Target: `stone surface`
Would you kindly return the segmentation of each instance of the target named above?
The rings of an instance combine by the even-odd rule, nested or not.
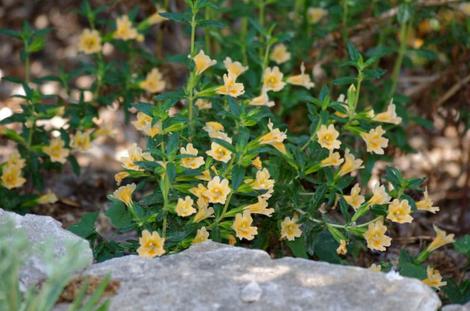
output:
[[[22,216],[12,212],[7,212],[0,208],[0,226],[4,225],[8,222],[13,223],[16,229],[23,231],[26,235],[31,246],[31,255],[22,268],[20,272],[20,284],[23,290],[42,281],[47,276],[48,267],[45,263],[43,256],[45,254],[44,250],[51,251],[52,258],[59,258],[64,255],[69,247],[78,247],[80,251],[78,252],[79,256],[76,260],[85,268],[92,264],[93,260],[93,255],[88,243],[89,242],[62,228],[61,223],[48,216],[41,216],[29,214]]]
[[[463,305],[454,304],[450,305],[447,305],[442,308],[442,311],[470,311],[470,302],[467,303]]]
[[[247,249],[220,244],[209,241],[194,246],[183,252],[154,259],[146,259],[134,255],[117,258],[91,266],[84,274],[102,276],[111,273],[113,279],[121,283],[117,294],[111,298],[111,311],[193,310],[197,311],[224,310],[272,310],[337,310],[360,311],[369,310],[394,311],[401,310],[414,311],[438,310],[441,301],[431,289],[418,280],[401,277],[397,274],[384,274],[357,267],[350,267],[293,258],[285,258],[273,260],[264,251]]]

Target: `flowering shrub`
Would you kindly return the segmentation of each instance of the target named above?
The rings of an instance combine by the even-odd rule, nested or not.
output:
[[[176,252],[209,239],[221,242],[267,249],[276,256],[289,255],[344,264],[365,250],[376,254],[386,252],[395,239],[392,228],[412,222],[418,213],[437,213],[440,209],[432,203],[422,178],[404,178],[398,169],[389,165],[377,181],[370,180],[376,162],[390,160],[386,148],[399,148],[409,151],[402,125],[420,119],[407,113],[404,99],[396,94],[397,82],[414,7],[406,0],[400,7],[398,17],[400,29],[398,59],[390,80],[379,90],[384,72],[378,64],[388,52],[380,48],[361,53],[344,33],[344,48],[348,57],[337,64],[341,71],[332,70],[334,79],[317,88],[311,74],[313,67],[307,54],[311,43],[302,43],[302,38],[311,36],[319,40],[333,26],[322,22],[331,13],[323,7],[306,7],[305,1],[295,1],[291,16],[298,31],[292,33],[292,26],[279,19],[279,25],[265,23],[265,6],[289,6],[275,1],[237,1],[232,10],[222,9],[229,20],[241,11],[239,28],[230,29],[211,17],[223,1],[188,0],[186,11],[176,13],[158,9],[155,14],[138,22],[135,13],[123,14],[110,23],[97,18],[102,8],[92,9],[85,1],[80,11],[90,24],[80,35],[78,47],[88,61],[76,75],[89,74],[95,79],[90,88],[80,90],[79,102],[71,104],[68,99],[57,95],[53,104],[44,104],[45,96],[31,86],[29,74],[20,82],[25,90],[23,112],[3,120],[0,124],[21,123],[21,134],[5,127],[2,134],[17,143],[18,149],[1,167],[0,203],[10,209],[19,209],[54,200],[53,194],[42,195],[40,171],[60,169],[67,161],[79,172],[74,153],[85,152],[96,138],[111,131],[96,123],[100,108],[118,102],[133,126],[147,139],[146,145],[133,144],[121,160],[122,170],[115,175],[117,189],[109,195],[110,206],[106,213],[117,231],[136,231],[139,239],[112,245],[109,257],[132,251],[149,258]],[[147,50],[145,37],[151,26],[162,22],[179,24],[189,32],[189,52],[165,60],[185,65],[188,73],[183,86],[177,88],[170,84],[161,68],[165,61],[153,57]],[[394,268],[404,275],[418,278],[438,289],[446,284],[436,267],[425,264],[432,251],[454,242],[454,234],[448,234],[436,226],[434,239],[415,254],[403,250]],[[26,24],[22,32],[5,32],[24,41],[26,69],[29,54],[35,52],[43,43],[43,32],[32,31]],[[39,126],[37,121],[59,116],[67,119],[67,127],[51,130]],[[291,131],[287,123],[300,108],[307,126]],[[107,60],[104,51],[106,45],[116,47],[122,62]],[[390,270],[392,264],[383,259],[370,267],[374,270]],[[72,75],[64,75],[57,77],[67,91]],[[81,233],[80,225],[94,224],[93,217],[71,229]],[[336,20],[343,28],[347,26],[347,13],[343,12],[342,20]],[[248,18],[255,9],[259,12],[258,21]],[[33,191],[23,189],[30,176]],[[348,11],[348,1],[342,1],[342,9]],[[83,236],[96,236],[93,228]],[[198,31],[204,31],[204,41]],[[336,6],[332,5],[333,20]]]

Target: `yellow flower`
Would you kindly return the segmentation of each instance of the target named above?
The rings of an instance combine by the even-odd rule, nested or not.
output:
[[[151,234],[148,230],[143,230],[142,235],[139,240],[140,247],[136,250],[140,257],[152,258],[163,255],[165,252],[164,248],[165,238],[160,237],[159,233],[154,230]]]
[[[226,179],[222,179],[218,176],[217,176],[212,179],[212,180],[208,182],[207,189],[205,193],[206,197],[208,198],[210,203],[216,203],[225,204],[226,199],[229,194],[231,190],[229,186],[229,181]]]
[[[267,91],[272,91],[277,92],[283,89],[285,85],[285,82],[283,82],[283,73],[281,72],[277,66],[276,66],[272,68],[266,68],[263,75],[263,88]]]
[[[268,203],[266,199],[259,196],[258,201],[259,202],[249,205],[246,206],[242,209],[247,212],[251,214],[261,214],[270,217],[274,213],[274,209],[272,208],[266,208],[268,207]]]
[[[285,146],[283,142],[287,137],[286,133],[282,132],[278,129],[274,129],[271,120],[269,120],[268,125],[268,129],[271,131],[259,138],[259,143],[262,144],[267,144],[271,145],[275,148],[282,153],[286,153],[287,151]]]
[[[262,168],[262,163],[259,156],[257,156],[254,160],[253,159],[251,163],[256,169],[261,170]]]
[[[201,175],[197,176],[197,177],[199,180],[210,181],[212,177],[211,176],[210,171],[207,169],[203,171]]]
[[[204,185],[200,184],[197,185],[199,186],[191,188],[189,191],[198,198],[198,199],[197,203],[198,207],[207,207],[209,203],[209,199],[206,195],[207,189]],[[209,181],[211,180],[209,177]]]
[[[303,62],[301,65],[301,74],[288,77],[287,81],[289,84],[306,87],[304,88],[309,89],[310,89],[314,87],[315,84],[312,82],[310,76],[307,74],[305,74],[305,67]]]
[[[135,163],[137,162],[144,161],[144,160],[148,161],[152,161],[154,160],[150,153],[146,152],[142,152],[142,148],[138,147],[136,143],[133,143],[130,147],[128,151],[128,157],[123,157],[121,160],[122,165],[125,169],[137,171],[143,171],[143,168],[141,168]]]
[[[420,201],[416,202],[416,206],[418,210],[428,211],[432,213],[435,213],[439,211],[440,210],[439,207],[435,206],[433,206],[433,202],[430,198],[427,189],[426,189],[424,193],[424,197]]]
[[[1,178],[3,186],[8,189],[11,189],[21,187],[26,181],[26,179],[22,177],[22,168],[17,166],[11,166],[5,165],[7,166],[4,166]]]
[[[166,83],[163,79],[163,77],[158,68],[153,68],[147,75],[145,80],[144,80],[139,83],[139,87],[150,93],[156,93],[161,92],[165,89]]]
[[[207,227],[203,227],[199,229],[198,229],[195,237],[192,242],[192,244],[202,243],[203,242],[207,241],[209,237],[209,233],[206,228]]]
[[[287,217],[285,217],[283,221],[281,223],[281,239],[286,239],[290,241],[292,241],[301,236],[302,232],[298,223],[297,225],[297,220],[298,220],[296,216],[291,217],[293,218]]]
[[[388,219],[394,222],[401,223],[411,223],[413,219],[413,217],[409,214],[411,213],[411,209],[407,200],[402,200],[394,199],[390,204],[388,208],[388,210],[387,219]]]
[[[214,214],[214,209],[211,207],[203,206],[199,206],[198,204],[198,210],[195,216],[193,221],[196,223],[197,223],[208,218],[213,216]]]
[[[195,64],[195,71],[197,75],[201,74],[210,67],[218,63],[214,60],[210,59],[210,57],[205,54],[203,50],[200,50],[200,51],[197,55],[193,57],[193,60]]]
[[[52,162],[58,162],[64,164],[70,152],[69,150],[64,148],[64,141],[59,138],[55,138],[50,141],[50,142],[49,146],[46,146],[42,148],[43,152],[47,154],[50,158]]]
[[[434,229],[436,233],[436,235],[434,239],[431,243],[427,248],[427,252],[431,252],[447,244],[453,243],[454,241],[454,234],[448,234],[444,231],[440,229],[437,226],[433,225]]]
[[[275,105],[274,101],[270,101],[266,90],[263,89],[260,95],[250,100],[249,105],[256,106],[263,106],[272,107]]]
[[[228,75],[231,76],[235,79],[248,70],[248,66],[243,66],[239,61],[233,62],[230,57],[226,57],[226,59],[224,61],[224,65],[228,72]]]
[[[237,83],[235,77],[229,74],[224,74],[223,79],[224,81],[224,85],[220,86],[216,89],[216,94],[227,95],[233,97],[237,97],[244,94],[245,90],[244,89],[244,85],[241,83]]]
[[[15,149],[9,156],[7,162],[7,166],[15,166],[21,169],[24,168],[26,160],[22,159],[20,153]]]
[[[380,267],[382,266],[374,263],[369,267],[369,271],[370,270],[374,272],[381,272],[382,267]]]
[[[48,204],[57,202],[58,200],[57,196],[52,192],[49,190],[47,193],[41,196],[37,199],[37,203],[40,204]]]
[[[102,47],[101,42],[101,38],[99,32],[96,30],[84,29],[79,39],[79,51],[83,52],[86,54],[91,54],[100,52]]]
[[[186,217],[191,215],[195,213],[197,211],[196,210],[193,206],[194,202],[191,198],[190,196],[186,196],[185,199],[179,198],[175,209],[177,215],[181,217]]]
[[[341,167],[339,173],[340,176],[343,176],[359,169],[363,168],[362,163],[364,162],[360,159],[355,159],[355,158],[349,151],[349,149],[346,149],[344,157],[345,161],[344,163]]]
[[[288,52],[287,48],[284,44],[280,43],[275,46],[272,51],[270,55],[270,59],[278,64],[281,64],[286,62],[290,60],[291,58],[291,54],[292,53]]]
[[[328,157],[322,160],[321,163],[321,167],[336,166],[337,166],[341,165],[344,161],[344,159],[342,159],[339,153],[340,152],[330,152]]]
[[[236,240],[235,236],[231,235],[230,234],[227,238],[229,246],[230,245],[234,245],[236,244]]]
[[[470,3],[460,3],[458,6],[458,8],[461,12],[467,16],[470,16]]]
[[[374,129],[372,129],[367,133],[361,133],[361,135],[362,139],[366,142],[367,148],[367,152],[369,152],[379,154],[384,154],[384,152],[383,148],[386,148],[388,145],[388,139],[384,138],[383,135],[385,132],[380,125]]]
[[[346,255],[347,253],[347,242],[344,240],[340,240],[340,243],[337,249],[336,250],[337,254],[340,255]]]
[[[115,192],[114,190],[112,197],[124,203],[128,206],[129,206],[133,203],[132,196],[132,195],[136,188],[136,184],[132,183],[124,186],[119,187]]]
[[[253,226],[251,226],[253,221],[252,217],[251,217],[250,213],[246,212],[245,211],[242,215],[241,213],[236,214],[234,222],[232,226],[232,228],[235,232],[237,237],[240,239],[253,240],[255,236],[258,232],[257,231],[257,227]]]
[[[427,272],[427,278],[423,280],[423,284],[424,283],[429,286],[438,289],[441,287],[446,285],[447,283],[442,281],[442,277],[440,273],[437,269],[435,269],[430,266],[428,266],[426,270]]]
[[[209,135],[211,138],[210,134],[214,132],[220,132],[224,130],[224,126],[220,123],[215,121],[210,121],[205,123],[205,127],[203,127],[204,130],[209,133]]]
[[[262,170],[257,171],[256,175],[256,179],[251,183],[251,187],[256,190],[268,190],[273,189],[275,183],[274,179],[270,179],[270,174],[267,168],[263,168]]]
[[[207,151],[206,153],[213,158],[218,161],[220,161],[226,163],[230,161],[232,152],[226,148],[212,141],[211,146],[211,150]]]
[[[166,10],[156,7],[156,12],[149,17],[148,18],[147,20],[150,25],[153,25],[161,23],[167,20],[167,18],[159,14],[162,13],[166,13]]]
[[[88,130],[84,132],[78,131],[72,136],[70,146],[74,149],[79,151],[84,152],[91,148],[91,140],[90,136],[91,132],[92,131]]]
[[[208,100],[200,98],[196,100],[195,104],[198,108],[200,110],[204,110],[211,109],[212,107],[212,103]]]
[[[313,24],[317,23],[324,17],[328,15],[328,11],[322,8],[310,7],[309,9],[308,7],[307,15],[309,23]]]
[[[123,172],[119,172],[114,175],[114,179],[115,179],[117,185],[119,186],[121,184],[122,180],[129,176],[129,173],[125,171],[121,171]]]
[[[350,195],[348,195],[344,196],[345,201],[355,210],[356,210],[364,203],[365,199],[360,193],[361,189],[358,183],[356,183],[351,190],[351,191]]]
[[[152,117],[151,117],[146,114],[142,112],[138,112],[137,115],[137,119],[134,121],[132,123],[136,129],[142,132],[146,135],[152,137],[152,138],[162,132],[162,125],[161,121],[159,121],[154,124],[152,124]]]
[[[116,19],[116,29],[114,33],[113,34],[113,38],[118,39],[125,40],[129,40],[138,39],[139,35],[139,34],[135,28],[133,27],[132,23],[127,15],[125,15]]]
[[[369,199],[368,204],[371,205],[379,205],[388,204],[391,198],[389,194],[386,191],[384,186],[383,185],[381,186],[377,184],[377,185],[374,186],[373,190],[373,194],[371,198]]]
[[[372,250],[385,251],[387,247],[391,245],[391,238],[385,235],[387,228],[383,223],[383,219],[381,219],[369,224],[368,229],[364,234],[364,238],[365,238],[367,243],[367,247]]]
[[[396,111],[396,107],[393,103],[392,100],[386,110],[387,111],[378,114],[373,117],[373,120],[379,122],[395,124],[400,124],[402,120],[401,118],[397,116]]]
[[[333,124],[331,124],[327,127],[326,125],[321,125],[319,129],[316,134],[317,134],[318,142],[322,147],[332,151],[340,148],[341,143],[337,138],[339,137],[339,133],[335,128]]]
[[[184,149],[184,147],[180,148],[180,151],[181,155],[190,155],[195,157],[191,157],[183,158],[181,160],[181,166],[191,169],[196,169],[203,165],[205,162],[203,157],[196,157],[198,153],[198,150],[190,143],[188,143]]]

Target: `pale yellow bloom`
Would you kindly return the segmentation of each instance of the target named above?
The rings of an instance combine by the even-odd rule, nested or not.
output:
[[[316,7],[309,7],[307,11],[307,16],[309,23],[314,24],[318,23],[322,18],[328,15],[328,11],[322,8]]]
[[[274,129],[271,120],[269,120],[268,125],[268,129],[271,131],[259,138],[259,143],[262,144],[267,144],[271,145],[275,148],[282,153],[286,153],[287,151],[285,146],[283,142],[287,137],[286,133],[282,132],[278,129]]]
[[[390,204],[388,208],[388,210],[387,219],[388,219],[394,222],[401,223],[411,223],[413,219],[414,218],[410,215],[411,213],[411,209],[407,200],[406,199],[402,200],[394,199]]]
[[[124,186],[119,187],[118,189],[114,191],[112,197],[124,203],[128,206],[129,206],[133,203],[132,196],[132,195],[136,188],[136,184],[132,183]]]
[[[205,123],[205,127],[203,127],[204,130],[209,133],[210,138],[211,137],[210,134],[214,132],[219,132],[224,131],[224,127],[221,123],[214,121],[210,121]]]
[[[235,236],[231,235],[230,234],[227,238],[229,246],[230,245],[234,245],[236,244],[236,240]]]
[[[367,243],[367,247],[372,250],[385,251],[387,247],[391,245],[391,238],[386,235],[387,227],[383,223],[383,219],[381,219],[369,224],[368,229],[364,234],[364,238],[365,238]]]
[[[198,206],[198,210],[195,216],[193,221],[196,223],[197,223],[208,218],[213,217],[214,213],[214,209],[212,207],[202,206]]]
[[[49,145],[42,148],[43,152],[47,154],[50,158],[52,162],[58,162],[63,164],[65,163],[70,152],[69,150],[64,148],[64,141],[59,138],[55,138],[51,140]]]
[[[210,109],[212,108],[212,104],[209,100],[200,98],[196,100],[195,104],[198,108],[200,110],[205,110]]]
[[[207,241],[209,237],[209,233],[206,228],[207,227],[203,227],[199,229],[198,229],[195,237],[192,242],[192,244],[202,243],[203,242]]]
[[[227,95],[235,98],[237,97],[244,94],[244,92],[245,92],[243,83],[237,83],[235,77],[234,77],[229,74],[224,74],[223,78],[224,82],[224,85],[220,86],[216,89],[216,94]]]
[[[257,171],[256,175],[256,179],[251,183],[251,187],[256,190],[268,190],[273,189],[275,183],[274,179],[270,179],[270,174],[268,169],[267,168],[263,168],[262,170]]]
[[[152,258],[163,255],[165,252],[164,248],[165,238],[160,237],[159,233],[155,231],[151,233],[147,230],[143,230],[142,235],[139,240],[140,247],[136,250],[140,257]]]
[[[347,242],[344,240],[340,240],[340,243],[337,249],[336,248],[336,253],[339,255],[346,255],[347,253]]]
[[[79,39],[79,43],[78,47],[80,52],[82,52],[86,54],[91,54],[100,52],[102,47],[100,33],[96,30],[84,29]]]
[[[424,283],[429,286],[438,289],[443,286],[447,285],[447,283],[442,281],[442,277],[440,273],[437,269],[435,269],[430,266],[428,266],[426,270],[427,274],[427,278],[423,280],[423,284]]]
[[[83,132],[82,131],[78,131],[72,136],[70,145],[74,150],[78,150],[79,151],[84,152],[91,148],[91,140],[90,136],[91,132],[92,131],[88,130]]]
[[[240,239],[253,240],[255,236],[258,232],[257,231],[257,227],[253,226],[251,226],[253,221],[252,217],[251,217],[250,213],[244,212],[243,214],[239,213],[240,214],[236,214],[234,222],[232,226],[232,228],[235,232],[237,237]]]
[[[156,12],[151,15],[147,20],[150,25],[153,25],[161,23],[167,20],[167,18],[159,14],[162,13],[166,13],[166,10],[156,7]]]
[[[222,179],[218,176],[217,176],[212,179],[212,180],[208,182],[207,189],[206,193],[205,191],[205,196],[208,198],[210,203],[216,203],[225,204],[226,199],[229,194],[231,190],[229,186],[229,181],[226,179]]]
[[[175,210],[177,215],[181,217],[186,217],[196,213],[196,209],[193,206],[194,202],[191,198],[190,196],[186,196],[184,199],[180,198],[178,199],[177,204]]]
[[[340,177],[350,173],[362,168],[363,168],[362,163],[364,162],[360,159],[356,159],[353,154],[349,153],[349,149],[346,149],[344,157],[345,161],[343,165],[341,167],[339,173]]]
[[[210,59],[210,57],[205,54],[203,50],[200,50],[200,51],[197,55],[193,57],[193,59],[195,66],[195,71],[197,75],[201,74],[210,67],[218,63],[214,60]]]
[[[436,235],[434,239],[431,243],[427,248],[427,252],[431,252],[443,246],[454,242],[454,234],[448,234],[443,230],[439,229],[438,227],[434,225],[434,229],[436,233]]]
[[[285,217],[283,221],[281,223],[281,239],[286,239],[290,241],[294,240],[302,235],[302,231],[300,228],[300,224],[297,224],[298,219],[295,215],[291,218],[289,217]]]
[[[200,156],[196,157],[198,154],[198,150],[190,143],[188,143],[185,149],[184,147],[180,148],[180,154],[183,155],[191,155],[195,157],[191,157],[183,158],[181,160],[181,166],[191,169],[196,169],[203,165],[205,163],[204,158]]]
[[[361,190],[360,186],[357,182],[351,190],[351,191],[350,195],[348,195],[344,196],[345,201],[355,210],[357,210],[365,201],[365,197],[360,194]]]
[[[270,101],[266,90],[263,89],[260,95],[250,100],[249,105],[256,106],[263,106],[272,107],[275,105],[274,101]]]
[[[458,9],[464,14],[467,16],[470,16],[470,3],[466,2],[467,3],[461,3],[458,5]]]
[[[440,210],[438,206],[433,206],[433,202],[429,196],[427,189],[426,189],[424,193],[424,197],[420,201],[416,202],[416,206],[418,210],[427,211],[434,213],[438,212]]]
[[[209,203],[209,199],[206,195],[207,189],[204,185],[200,184],[197,185],[199,186],[191,188],[189,191],[198,198],[198,199],[197,203],[198,207],[203,207],[207,208]],[[211,180],[209,177],[209,181]]]
[[[22,177],[22,168],[17,166],[9,166],[7,165],[3,167],[3,169],[1,179],[3,186],[8,189],[18,188],[22,186],[23,186],[26,181],[26,179]]]
[[[277,92],[283,89],[285,85],[285,82],[283,82],[283,73],[281,72],[277,66],[276,66],[272,68],[266,68],[263,75],[263,88],[267,91],[272,91]]]
[[[139,34],[132,24],[132,23],[127,15],[125,15],[116,19],[116,29],[114,33],[113,34],[113,38],[118,39],[125,40],[129,40],[138,39],[139,35]]]
[[[261,214],[270,217],[274,213],[274,209],[272,208],[268,208],[268,203],[266,199],[261,197],[259,197],[257,203],[251,204],[244,207],[244,211],[247,211],[248,213],[255,214]]]
[[[369,267],[369,271],[370,270],[374,272],[381,272],[382,267],[380,267],[382,266],[374,263]]]
[[[388,145],[388,139],[382,136],[386,133],[385,132],[380,125],[374,129],[372,129],[367,133],[361,133],[361,135],[362,139],[366,142],[367,148],[367,152],[368,152],[379,154],[384,154],[384,152],[383,148],[386,148]]]
[[[19,152],[15,149],[9,156],[7,162],[7,166],[15,166],[21,169],[24,168],[26,162],[25,159],[21,158],[21,156]]]
[[[327,127],[326,125],[321,125],[316,134],[318,139],[318,142],[322,147],[332,151],[340,148],[341,143],[342,142],[337,139],[339,137],[339,133],[335,128],[333,124],[331,124]]]
[[[373,190],[373,194],[371,198],[369,199],[368,204],[371,205],[380,205],[387,204],[389,203],[391,198],[389,194],[386,191],[384,186],[378,184],[374,186]]]
[[[152,161],[154,160],[150,153],[146,152],[142,152],[142,148],[138,147],[136,143],[133,143],[130,147],[128,151],[128,156],[126,157],[121,158],[121,161],[122,165],[125,169],[137,171],[143,171],[143,168],[139,167],[136,163],[137,162],[144,161],[144,160],[148,161]]]
[[[256,169],[261,170],[262,168],[262,164],[261,160],[259,156],[257,156],[254,160],[253,159],[251,163]]]
[[[199,180],[210,181],[212,177],[211,178],[211,174],[209,170],[207,169],[203,171],[201,175],[197,176],[197,177]]]
[[[244,66],[239,62],[237,61],[233,62],[230,57],[226,57],[226,59],[224,61],[224,65],[228,72],[229,76],[231,76],[235,79],[248,70],[248,66]]]
[[[337,166],[341,165],[344,161],[344,159],[342,159],[339,153],[340,152],[330,152],[328,157],[322,160],[321,163],[321,167],[336,166]]]
[[[142,132],[146,135],[152,137],[152,138],[162,132],[162,125],[161,121],[159,121],[154,124],[152,124],[152,117],[151,117],[146,114],[142,112],[138,112],[137,115],[137,119],[134,121],[132,123],[136,129]]]
[[[122,180],[129,176],[129,173],[125,171],[120,171],[122,172],[119,172],[114,175],[114,179],[115,179],[117,185],[119,186],[121,184]]]
[[[231,159],[232,152],[226,148],[212,141],[211,146],[211,150],[207,151],[206,153],[213,158],[218,161],[220,161],[226,163]]]
[[[282,43],[280,43],[275,46],[271,52],[270,57],[270,59],[278,64],[281,64],[286,62],[290,60],[291,58],[291,54],[287,49],[286,45]]]
[[[156,93],[161,92],[165,89],[166,83],[163,79],[163,77],[158,68],[153,68],[147,75],[145,79],[139,83],[139,87],[149,93]]]
[[[305,73],[305,67],[303,62],[301,65],[301,74],[288,77],[287,82],[288,83],[293,85],[302,86],[306,88],[306,89],[310,89],[314,87],[315,84],[311,81],[310,75],[306,74]]]
[[[396,111],[396,107],[393,103],[392,100],[386,110],[387,111],[378,114],[373,117],[373,120],[379,122],[395,124],[400,124],[402,120],[402,118],[397,116]]]
[[[38,198],[37,201],[38,204],[49,204],[57,202],[58,200],[57,196],[52,192],[49,189],[49,191]]]

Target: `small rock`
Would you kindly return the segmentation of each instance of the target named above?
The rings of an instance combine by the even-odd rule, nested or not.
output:
[[[252,280],[249,284],[244,287],[241,291],[241,295],[240,297],[243,302],[245,302],[249,303],[257,301],[261,298],[262,292],[262,290],[258,283]]]
[[[453,304],[444,306],[442,309],[442,311],[470,311],[470,302],[469,302],[464,305]]]

